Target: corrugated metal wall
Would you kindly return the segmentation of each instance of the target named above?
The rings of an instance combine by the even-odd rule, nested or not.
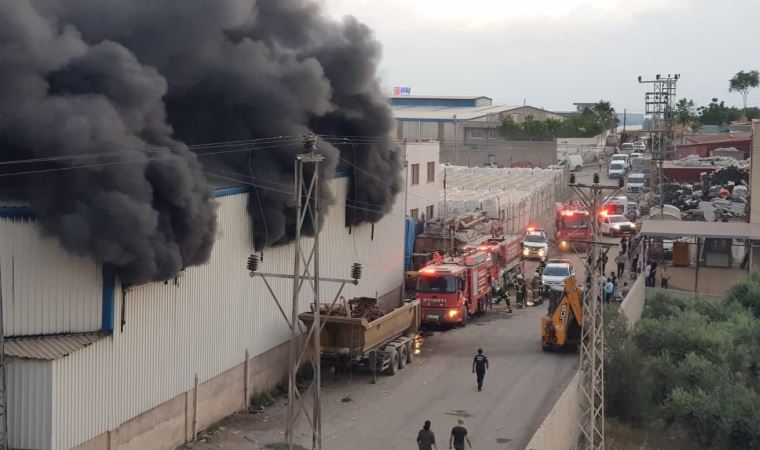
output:
[[[52,374],[52,361],[39,361],[8,358],[6,368],[6,381],[8,388],[8,408],[7,412],[10,448],[35,449],[49,450],[50,444],[52,412],[52,391],[51,384]]]
[[[102,314],[101,268],[91,260],[66,252],[57,241],[51,238],[43,238],[38,225],[32,219],[14,218],[1,218],[0,223],[0,268],[2,275],[3,327],[6,336],[32,335],[92,331],[100,329]]]
[[[175,283],[151,283],[126,292],[126,325],[122,333],[119,329],[121,294],[117,288],[116,324],[114,335],[53,363],[54,411],[52,433],[53,448],[66,448],[80,444],[192,388],[194,373],[203,382],[243,362],[246,348],[254,357],[289,340],[289,331],[279,311],[260,279],[249,277],[245,267],[246,258],[253,251],[250,235],[250,220],[246,212],[247,193],[220,198],[218,237],[210,261],[204,266],[191,268]],[[359,295],[377,296],[396,288],[402,283],[403,243],[403,201],[397,201],[393,212],[373,227],[367,224],[349,230],[345,225],[344,201],[339,200],[325,221],[321,238],[321,273],[323,277],[348,278],[352,262],[361,262],[366,270],[359,286],[347,286],[343,293],[347,297]],[[265,251],[260,272],[293,273],[293,246],[289,246]],[[288,280],[270,280],[271,284],[284,301],[289,304],[292,282]],[[336,199],[345,199],[347,182],[345,178],[331,181]],[[338,286],[323,283],[321,293],[323,301],[332,300]],[[310,298],[303,295],[304,309]],[[286,314],[291,309],[284,304]]]

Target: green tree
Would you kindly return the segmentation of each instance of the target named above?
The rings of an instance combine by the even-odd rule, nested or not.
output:
[[[729,92],[737,92],[742,96],[743,102],[743,109],[747,110],[747,98],[750,90],[757,87],[760,83],[760,73],[756,70],[752,70],[747,72],[739,71],[734,77],[729,80]]]
[[[698,121],[695,110],[695,105],[694,101],[690,99],[682,98],[675,104],[675,118],[677,123],[690,128]]]
[[[698,108],[700,123],[704,125],[724,125],[736,120],[741,116],[741,112],[735,108],[732,108],[725,105],[724,101],[721,101],[717,98],[712,98],[711,102],[706,106],[702,106]]]
[[[606,130],[610,130],[616,128],[619,122],[615,111],[610,102],[601,100],[592,106],[591,110],[596,116],[602,127]]]

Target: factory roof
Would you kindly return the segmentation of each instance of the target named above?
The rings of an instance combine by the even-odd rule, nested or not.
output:
[[[425,120],[446,121],[453,122],[455,116],[457,121],[463,121],[479,119],[492,114],[496,114],[520,108],[524,106],[496,105],[491,105],[467,107],[447,107],[427,106],[405,105],[392,105],[394,117],[401,120]]]
[[[430,99],[453,100],[473,100],[484,99],[493,100],[489,97],[485,96],[447,96],[425,95],[394,95],[389,98],[396,99]]]
[[[27,359],[42,360],[54,360],[59,359],[90,345],[105,337],[105,334],[98,332],[91,333],[81,333],[43,336],[13,337],[6,338],[4,346],[4,350],[5,356]]]
[[[659,237],[665,237],[676,236],[706,238],[727,239],[737,239],[760,240],[760,224],[756,224],[743,222],[710,222],[688,221],[683,222],[648,220],[643,220],[640,234],[644,236]]]

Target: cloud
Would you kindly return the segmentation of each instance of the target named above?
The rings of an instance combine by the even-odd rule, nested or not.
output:
[[[334,15],[353,14],[373,27],[384,49],[381,73],[387,86],[410,85],[414,94],[487,94],[502,103],[526,103],[556,109],[570,109],[572,102],[610,99],[618,110],[643,110],[644,87],[635,82],[638,75],[653,76],[657,73],[680,73],[679,94],[704,104],[715,95],[735,104],[741,99],[727,92],[727,80],[739,70],[756,68],[750,52],[743,44],[754,41],[754,18],[760,16],[760,1],[738,0],[729,6],[706,0],[629,1],[597,0],[550,2],[532,2],[545,9],[521,5],[526,2],[471,2],[465,10],[459,2],[444,0],[438,2],[393,0],[381,2],[365,0],[326,0],[327,10]],[[451,17],[451,9],[456,9],[458,16]]]

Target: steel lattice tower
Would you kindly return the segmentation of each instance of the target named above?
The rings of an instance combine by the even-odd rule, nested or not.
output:
[[[580,424],[580,438],[579,447],[588,450],[605,450],[604,397],[604,326],[600,277],[604,275],[604,260],[609,247],[615,244],[604,244],[601,239],[601,228],[598,218],[605,199],[614,196],[619,192],[620,186],[604,186],[599,183],[599,174],[594,174],[592,185],[575,184],[573,175],[570,185],[580,200],[592,214],[591,224],[593,233],[593,243],[589,246],[590,260],[586,261],[587,274],[590,274],[590,286],[584,291],[583,310],[583,323],[580,350]],[[614,191],[609,195],[604,197],[603,190]],[[588,188],[589,193],[583,188]]]
[[[664,199],[663,161],[672,159],[675,139],[673,130],[674,120],[674,105],[676,94],[676,88],[677,82],[680,78],[680,74],[673,75],[669,74],[665,77],[657,74],[654,80],[643,80],[640,75],[637,80],[641,84],[650,84],[652,89],[645,93],[645,113],[651,117],[650,132],[650,141],[653,169],[657,174],[656,178],[659,189],[661,214],[663,213]]]
[[[248,259],[247,267],[252,277],[256,276],[261,278],[291,331],[289,359],[288,402],[286,421],[286,443],[289,450],[294,450],[296,427],[302,414],[308,423],[312,436],[312,450],[322,450],[321,407],[321,354],[320,335],[324,327],[320,319],[320,282],[327,282],[341,284],[328,309],[331,313],[346,284],[357,285],[361,275],[361,264],[355,263],[351,267],[351,279],[327,278],[320,276],[319,252],[320,222],[319,187],[319,164],[324,160],[324,156],[316,153],[316,136],[310,135],[304,137],[304,146],[308,153],[296,155],[294,199],[297,209],[294,246],[295,250],[293,274],[258,273],[260,261],[258,255],[251,255]],[[267,278],[284,278],[293,280],[292,294],[290,306],[290,318],[286,313],[286,303],[279,300]],[[311,292],[312,299],[313,322],[308,331],[304,331],[299,320],[302,291]],[[306,388],[302,389],[298,386],[298,376],[303,364],[308,362],[313,370],[313,377]],[[313,237],[306,236],[304,228],[307,218],[312,227]]]

